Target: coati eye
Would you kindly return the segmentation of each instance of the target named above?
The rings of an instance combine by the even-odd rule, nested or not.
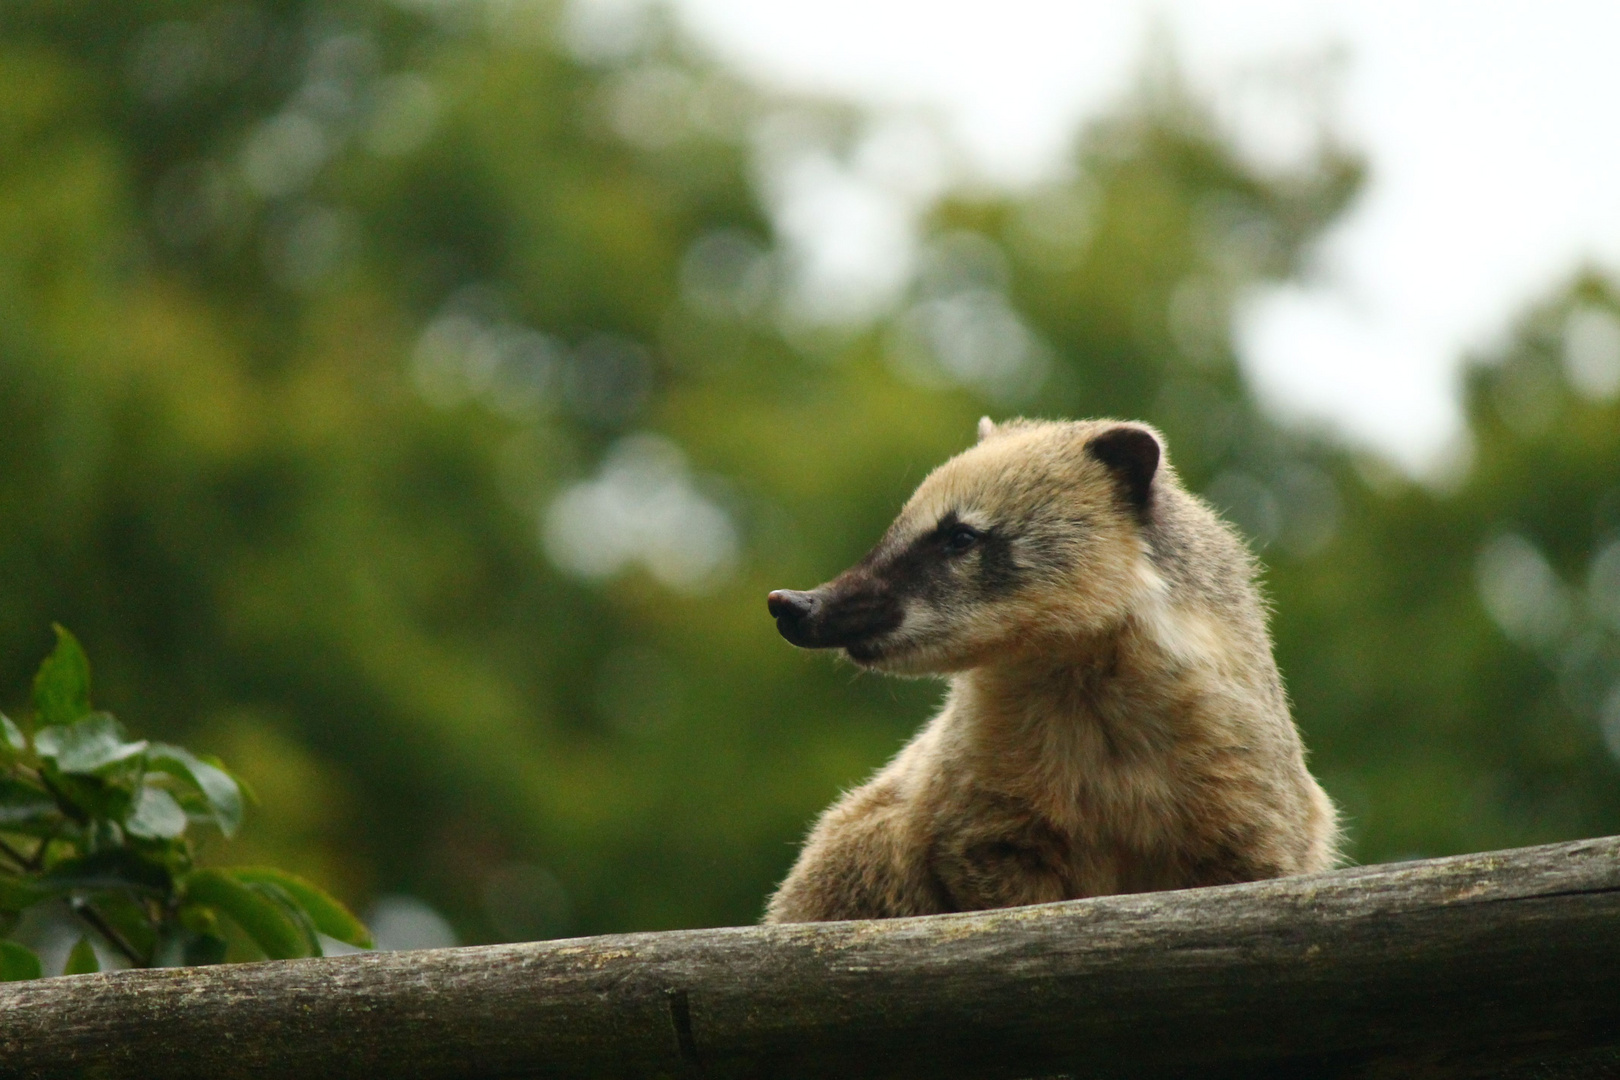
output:
[[[967,525],[956,525],[945,538],[943,546],[947,554],[960,554],[972,548],[978,541],[981,534],[975,529]]]

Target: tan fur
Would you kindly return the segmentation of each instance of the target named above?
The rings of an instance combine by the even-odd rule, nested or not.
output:
[[[1014,422],[981,426],[981,442],[940,467],[923,482],[873,555],[853,571],[877,578],[948,511],[980,529],[1011,521],[1020,583],[1002,596],[957,598],[947,577],[926,600],[906,600],[905,619],[866,666],[902,674],[950,674],[950,690],[942,711],[871,781],[841,798],[815,824],[793,869],[768,904],[767,923],[889,917],[1026,904],[1099,895],[1219,884],[1323,870],[1336,862],[1337,829],[1333,805],[1309,773],[1273,659],[1252,557],[1234,532],[1180,485],[1166,460],[1158,465],[1146,520],[1121,496],[1118,477],[1085,448],[1118,421]],[[968,582],[974,569],[964,560],[948,571]]]

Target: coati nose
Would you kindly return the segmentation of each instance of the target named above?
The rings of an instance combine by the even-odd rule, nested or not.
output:
[[[815,599],[810,592],[791,590],[775,590],[768,595],[768,607],[771,615],[779,620],[785,619],[796,622],[808,617],[812,614],[815,606]]]
[[[776,620],[779,632],[792,643],[805,644],[804,625],[814,613],[817,606],[817,598],[810,592],[791,590],[776,590],[769,594],[767,599],[770,613]]]

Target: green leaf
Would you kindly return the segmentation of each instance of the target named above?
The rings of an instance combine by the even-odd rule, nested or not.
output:
[[[26,781],[8,776],[0,776],[0,828],[35,822],[58,815],[59,811],[55,800],[48,792]]]
[[[89,907],[138,954],[150,954],[158,941],[158,928],[153,925],[152,915],[146,903],[123,891],[96,893],[83,907]]]
[[[81,936],[70,952],[65,964],[63,975],[73,975],[100,972],[99,960],[88,937]]]
[[[242,821],[244,800],[242,790],[236,779],[223,769],[205,761],[181,747],[154,742],[148,750],[148,767],[153,770],[165,772],[195,786],[207,801],[212,819],[226,837],[233,836]]]
[[[164,898],[168,896],[173,883],[167,867],[146,859],[127,849],[110,849],[63,861],[53,866],[41,880],[41,884],[59,891],[74,889],[96,891],[127,889]]]
[[[54,625],[57,641],[54,650],[41,664],[35,677],[33,689],[33,702],[37,716],[36,727],[73,723],[90,712],[90,671],[88,661],[76,638],[61,625]]]
[[[209,905],[236,922],[270,959],[285,959],[311,955],[311,950],[304,929],[274,900],[217,869],[203,869],[191,873],[182,881],[186,897],[190,902]]]
[[[182,959],[186,966],[199,966],[219,964],[225,962],[228,946],[226,939],[212,934],[191,934],[186,937]]]
[[[137,792],[131,812],[124,820],[124,827],[129,834],[150,839],[169,839],[182,835],[188,824],[187,815],[171,793],[151,784],[142,784]]]
[[[127,741],[122,726],[110,713],[96,712],[71,723],[43,729],[36,734],[35,749],[41,757],[52,761],[60,772],[79,774],[96,774],[147,750],[149,744],[144,741]]]
[[[224,763],[217,755],[209,754],[197,754],[198,759],[224,772],[237,786],[241,793],[246,804],[255,806],[261,805],[261,801],[255,791],[245,778],[229,768]]]
[[[247,883],[247,887],[274,902],[282,911],[298,928],[303,938],[304,955],[318,957],[324,955],[316,928],[308,915],[287,892],[278,885],[267,882]]]
[[[366,927],[340,902],[311,882],[278,869],[263,867],[233,868],[227,872],[243,883],[273,884],[285,892],[307,915],[316,930],[329,937],[360,948],[374,948],[374,943]]]
[[[42,974],[42,967],[39,957],[31,950],[16,942],[0,940],[0,982],[22,981],[40,978]]]
[[[62,773],[47,763],[43,768],[59,801],[73,808],[70,815],[90,832],[98,834],[97,847],[122,843],[120,830],[114,825],[130,812],[134,796],[132,786],[114,782],[99,776]]]
[[[14,722],[2,712],[0,712],[0,750],[8,752],[7,756],[11,757],[26,750],[26,740],[21,731]]]
[[[213,909],[198,903],[188,902],[180,904],[177,913],[177,918],[181,926],[194,933],[218,936],[222,934],[217,914]]]
[[[0,912],[19,912],[33,905],[60,893],[62,889],[45,885],[34,879],[0,874]]]

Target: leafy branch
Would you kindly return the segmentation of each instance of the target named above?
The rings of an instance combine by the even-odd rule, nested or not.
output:
[[[213,827],[229,838],[241,826],[245,787],[219,760],[169,744],[132,739],[113,715],[91,708],[89,662],[73,634],[56,626],[57,643],[33,680],[33,720],[27,731],[0,713],[0,982],[41,976],[40,958],[20,942],[4,939],[27,909],[61,901],[86,930],[70,954],[64,974],[99,970],[92,939],[99,939],[137,968],[223,962],[227,945],[223,920],[233,923],[266,959],[322,955],[321,935],[365,949],[373,945],[364,926],[340,903],[306,880],[273,868],[198,868],[188,830],[193,826]]]

